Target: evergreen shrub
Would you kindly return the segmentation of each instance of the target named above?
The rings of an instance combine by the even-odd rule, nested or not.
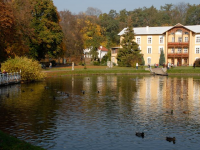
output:
[[[104,55],[101,61],[101,66],[106,66],[107,64],[107,60],[109,60],[107,53],[106,55]]]
[[[42,71],[41,64],[39,64],[39,62],[35,60],[27,58],[28,57],[17,57],[13,59],[9,59],[5,62],[0,65],[2,65],[1,68],[2,72],[4,70],[9,73],[20,72],[21,69],[21,80],[24,81],[28,82],[33,81],[39,80],[45,77],[45,74],[40,71]]]
[[[93,64],[95,66],[99,66],[100,64],[100,62],[98,61],[94,61]]]
[[[196,67],[200,67],[200,58],[199,58],[195,60],[195,65]]]

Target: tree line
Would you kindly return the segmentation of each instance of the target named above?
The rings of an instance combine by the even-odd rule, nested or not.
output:
[[[0,60],[1,62],[9,58],[12,58],[16,56],[26,56],[37,60],[41,60],[43,58],[47,55],[51,57],[55,57],[60,54],[61,54],[62,50],[62,42],[64,37],[61,26],[59,24],[60,18],[56,8],[54,5],[52,0],[16,0],[12,1],[0,0],[0,53],[1,55]]]
[[[85,12],[81,12],[77,14],[73,14],[68,10],[58,12],[52,0],[16,0],[12,1],[0,0],[0,62],[16,56],[26,56],[38,60],[40,60],[46,56],[53,58],[65,56],[68,57],[80,55],[83,53],[83,49],[90,47],[92,48],[91,53],[94,59],[97,57],[97,48],[101,45],[109,49],[110,47],[119,46],[120,43],[118,33],[124,28],[128,26],[128,18],[132,20],[131,26],[136,27],[142,27],[149,26],[153,27],[158,26],[172,26],[178,23],[185,25],[195,25],[200,24],[200,5],[192,5],[183,2],[176,4],[165,4],[158,9],[153,6],[134,9],[131,12],[124,9],[118,12],[115,10],[110,10],[109,13],[103,13],[97,8],[89,7]]]

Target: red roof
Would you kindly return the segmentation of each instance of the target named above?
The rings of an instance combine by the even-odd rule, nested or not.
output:
[[[102,51],[108,51],[108,49],[104,48],[106,47],[100,46],[98,49]]]

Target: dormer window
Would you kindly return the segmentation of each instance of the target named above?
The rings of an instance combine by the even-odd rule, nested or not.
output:
[[[177,29],[176,34],[182,34],[182,30],[178,30]]]

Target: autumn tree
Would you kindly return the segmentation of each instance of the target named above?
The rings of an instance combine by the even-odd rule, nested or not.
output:
[[[180,2],[180,3],[175,4],[177,5],[173,5],[173,13],[174,11],[173,16],[174,16],[173,19],[174,19],[173,22],[175,24],[179,23],[184,24],[186,23],[186,18],[187,12],[189,8],[189,4],[184,2]]]
[[[2,1],[2,3],[0,0],[0,55],[1,53],[0,62],[1,62],[7,58],[8,56],[9,58],[10,45],[12,45],[13,41],[13,34],[15,34],[15,26],[13,12],[10,4],[8,4]]]
[[[105,38],[105,44],[104,44],[108,49],[112,47],[112,46],[116,46],[116,43],[119,43],[119,39],[118,35],[119,31],[119,21],[113,18],[111,15],[104,13],[99,16],[99,26],[100,24],[101,28],[104,28],[105,29],[105,33],[104,31],[103,34]]]
[[[122,49],[120,49],[117,56],[118,64],[118,65],[122,67],[123,66],[129,67],[132,66],[134,67],[138,62],[140,64],[141,59],[142,61],[142,56],[138,47],[138,44],[135,42],[134,41],[135,38],[133,29],[132,25],[132,21],[129,16],[128,25],[128,26],[124,32],[122,41],[121,42]]]
[[[102,11],[100,9],[91,7],[88,7],[85,13],[86,15],[91,16],[95,16],[98,17],[101,13],[102,15]]]
[[[63,42],[65,45],[65,46],[66,51],[64,53],[66,54],[64,55],[69,57],[75,55],[82,55],[83,51],[83,38],[82,29],[84,28],[85,20],[84,21],[85,17],[84,18],[83,14],[76,15],[72,15],[70,11],[64,10],[66,11],[63,11],[59,12],[61,19],[60,25],[61,25],[64,36]]]
[[[59,53],[61,50],[60,44],[62,43],[63,38],[63,34],[61,28],[59,24],[59,19],[60,19],[55,6],[54,5],[52,0],[33,0],[32,3],[33,7],[32,14],[33,18],[31,24],[34,29],[34,35],[35,36],[30,39],[30,51],[29,55],[34,58],[38,60],[42,59],[43,57],[44,59],[47,54],[50,57],[56,57]]]
[[[103,42],[104,38],[102,32],[103,34],[104,30],[100,25],[93,23],[88,20],[86,22],[86,27],[83,29],[82,34],[83,32],[83,37],[85,42],[84,43],[84,48],[89,48],[91,49],[90,53],[92,57],[93,60],[96,60],[98,57],[98,53],[97,51],[102,42]]]
[[[186,17],[186,24],[191,25],[196,25],[200,24],[200,5],[191,5],[193,6],[189,6]]]
[[[12,7],[15,20],[15,25],[16,23],[15,29],[16,31],[14,35],[13,35],[15,39],[14,38],[14,42],[12,45],[12,50],[15,56],[21,56],[28,55],[29,53],[30,38],[34,37],[34,28],[30,26],[33,18],[32,15],[33,6],[30,1],[31,0],[15,0],[13,1],[12,2]]]

